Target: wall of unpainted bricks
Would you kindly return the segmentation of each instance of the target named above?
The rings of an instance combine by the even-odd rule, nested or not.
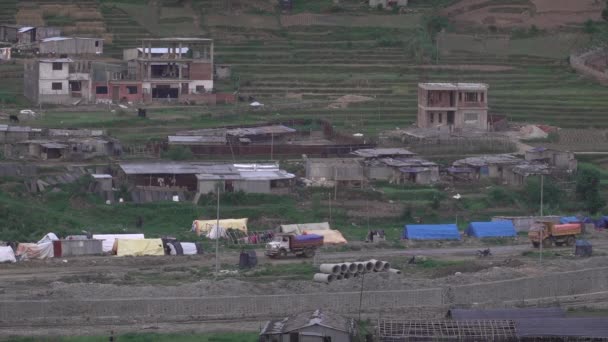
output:
[[[92,299],[86,300],[34,300],[0,301],[0,325],[47,324],[98,324],[185,321],[201,320],[278,317],[303,311],[321,308],[344,314],[353,314],[358,312],[361,292],[343,292],[341,293],[327,293],[278,295],[172,298]],[[363,291],[361,307],[364,313],[396,312],[409,313],[413,311],[425,312],[425,309],[442,309],[456,305],[469,305],[473,303],[498,306],[537,299],[548,299],[561,296],[569,296],[602,292],[608,292],[608,268],[599,268],[569,272],[537,277],[434,289],[385,291]]]

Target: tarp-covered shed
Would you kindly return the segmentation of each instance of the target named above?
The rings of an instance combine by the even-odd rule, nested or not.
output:
[[[474,237],[480,238],[499,237],[516,237],[516,231],[512,221],[503,220],[505,221],[479,222],[471,222],[468,227],[467,231],[467,235]]]
[[[404,226],[403,237],[404,239],[417,240],[460,240],[460,234],[456,224],[410,224]]]
[[[160,256],[165,255],[162,240],[160,239],[117,239],[115,243],[116,245],[116,255],[119,256],[147,256],[145,255]]]

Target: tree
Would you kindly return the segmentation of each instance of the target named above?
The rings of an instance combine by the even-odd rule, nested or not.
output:
[[[543,202],[544,206],[551,206],[555,207],[559,206],[563,197],[563,192],[555,183],[552,179],[545,177],[543,181]],[[530,207],[535,207],[540,205],[540,194],[541,184],[540,177],[529,177],[526,181],[522,196]]]
[[[608,7],[607,7],[602,10],[601,15],[603,20],[608,21]]]
[[[579,167],[578,173],[576,179],[576,191],[577,197],[585,203],[585,207],[591,214],[595,214],[599,210],[605,206],[606,202],[601,196],[599,192],[600,176],[600,172],[595,168],[583,165],[584,166]]]

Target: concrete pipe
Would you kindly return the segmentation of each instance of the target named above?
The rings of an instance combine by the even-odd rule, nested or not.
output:
[[[347,267],[347,272],[350,273],[355,273],[357,271],[357,267],[356,263],[346,263]]]
[[[343,279],[350,279],[353,275],[352,273],[348,272],[347,272],[343,274]]]
[[[359,272],[354,273],[352,274],[352,278],[357,278],[359,277],[361,273]]]
[[[389,268],[388,271],[390,273],[397,274],[399,275],[403,273],[400,270],[392,268]]]
[[[315,274],[314,275],[313,279],[315,282],[326,283],[330,283],[335,280],[335,276],[333,274],[317,273]]]
[[[390,270],[390,266],[391,266],[389,262],[383,262],[383,267],[382,271],[386,271],[385,272]]]
[[[339,264],[321,264],[320,267],[320,272],[327,274],[337,274],[341,273],[341,265]]]
[[[345,263],[341,263],[343,264],[337,264],[340,265],[341,269],[341,273],[345,273],[348,272],[348,265]]]
[[[358,273],[363,272],[365,268],[365,264],[361,262],[356,262],[355,264],[357,269],[356,273]]]
[[[373,262],[369,261],[363,263],[364,265],[364,272],[372,272],[374,269],[375,264]]]
[[[377,272],[382,270],[382,262],[374,259],[372,259],[368,261],[374,264],[373,269],[373,270]]]
[[[343,275],[342,274],[338,274],[335,276],[335,280],[341,280],[343,279]]]

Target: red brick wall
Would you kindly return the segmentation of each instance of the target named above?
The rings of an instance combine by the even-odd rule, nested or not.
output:
[[[112,99],[113,87],[118,85],[119,89],[119,101],[135,102],[139,102],[143,101],[143,92],[141,83],[125,84],[116,84],[111,82],[108,84],[105,82],[97,82],[93,84],[93,88],[92,90],[96,99]],[[108,94],[96,94],[96,86],[108,86]],[[137,94],[129,94],[127,86],[137,86]]]
[[[210,63],[192,63],[190,66],[190,80],[211,80],[213,79],[213,75],[212,64]]]

